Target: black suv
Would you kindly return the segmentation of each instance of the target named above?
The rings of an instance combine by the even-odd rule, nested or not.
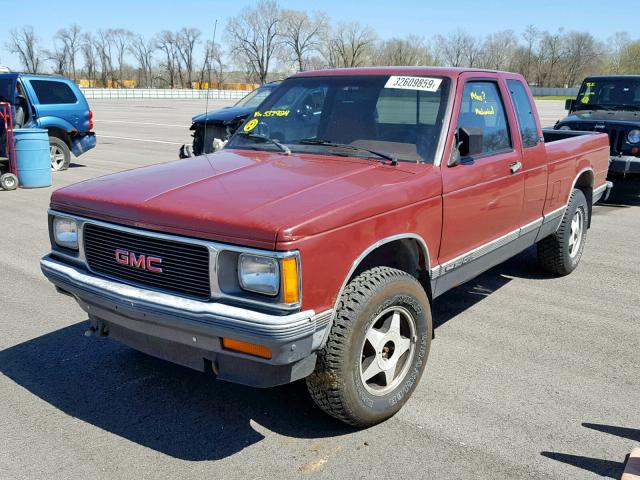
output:
[[[554,128],[560,130],[573,130],[607,132],[610,140],[610,155],[609,178],[617,178],[640,177],[640,75],[630,75],[626,76],[602,76],[588,77],[583,81],[576,99],[566,101],[566,108],[569,112],[568,116],[557,122]]]

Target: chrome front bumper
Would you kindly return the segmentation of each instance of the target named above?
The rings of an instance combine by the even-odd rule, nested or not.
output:
[[[158,357],[200,370],[206,370],[209,364],[218,377],[225,380],[261,387],[283,384],[306,376],[312,372],[315,365],[315,352],[321,347],[330,326],[332,310],[317,314],[312,310],[282,315],[274,315],[214,302],[197,301],[110,280],[59,260],[49,255],[41,259],[41,271],[61,292],[71,295],[88,314],[94,330],[108,334],[137,349]],[[267,346],[274,352],[270,360],[222,349],[221,337],[231,338]]]

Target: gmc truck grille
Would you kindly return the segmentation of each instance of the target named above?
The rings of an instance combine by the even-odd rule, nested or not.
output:
[[[87,264],[92,271],[130,283],[151,287],[158,290],[183,296],[205,299],[210,298],[209,253],[205,246],[139,235],[88,223],[84,227],[84,247]]]

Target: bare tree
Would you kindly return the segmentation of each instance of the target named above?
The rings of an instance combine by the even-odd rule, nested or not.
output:
[[[215,82],[220,86],[224,81],[225,75],[224,70],[226,66],[224,63],[223,54],[220,44],[215,44],[210,40],[205,43],[205,50],[204,59],[200,75],[200,82],[202,85],[205,81],[209,84],[208,88],[212,88],[212,78],[215,78]]]
[[[564,47],[562,29],[553,34],[544,31],[538,46],[537,61],[537,84],[543,86],[550,86],[556,84],[558,80],[553,76],[558,74],[556,68],[559,66],[562,59]]]
[[[608,39],[607,43],[609,46],[609,69],[611,73],[618,74],[622,73],[623,69],[622,62],[623,64],[623,58],[628,47],[632,42],[630,35],[626,32],[616,32],[613,36]]]
[[[626,45],[623,50],[621,57],[621,73],[633,73],[637,74],[640,73],[640,40],[637,40]]]
[[[124,85],[124,78],[125,56],[129,48],[129,45],[133,37],[133,33],[125,29],[120,28],[116,29],[109,29],[108,34],[110,42],[114,47],[118,64],[118,86],[121,87]]]
[[[525,42],[524,64],[522,66],[522,73],[528,81],[530,80],[532,73],[532,67],[534,60],[534,50],[540,36],[540,33],[536,27],[532,25],[528,25],[522,34],[522,36]]]
[[[583,79],[581,78],[588,73],[590,69],[594,69],[603,49],[593,36],[587,32],[569,32],[565,38],[564,53],[565,60],[563,80],[564,85],[571,87]]]
[[[54,50],[44,50],[44,54],[49,61],[53,63],[53,73],[65,76],[69,69],[69,54],[67,46],[63,44],[62,46],[54,45]]]
[[[110,81],[113,82],[113,65],[111,39],[108,31],[98,30],[98,33],[95,39],[95,46],[100,63],[101,82],[102,86],[107,87]]]
[[[255,74],[258,81],[262,84],[266,82],[272,60],[277,53],[281,45],[281,11],[277,2],[270,0],[259,0],[255,8],[246,8],[237,16],[229,19],[226,29],[226,36],[229,44],[230,52],[236,64],[245,66],[250,74]]]
[[[518,40],[515,34],[512,30],[505,30],[493,33],[487,36],[484,42],[482,49],[484,53],[483,64],[486,68],[497,70],[509,70],[516,50],[518,45]]]
[[[13,29],[9,31],[10,38],[6,45],[10,53],[17,54],[26,73],[38,73],[43,62],[42,53],[39,43],[39,39],[36,35],[32,26],[24,26],[19,29]]]
[[[439,55],[445,65],[454,67],[469,66],[476,60],[477,56],[476,40],[462,29],[458,29],[450,33],[446,36],[438,35],[435,39]]]
[[[80,42],[80,49],[90,86],[94,86],[97,79],[97,54],[94,45],[95,41],[93,35],[90,33],[86,33],[82,35]]]
[[[310,16],[307,12],[292,10],[286,10],[282,12],[283,19],[282,38],[287,54],[291,55],[297,66],[297,71],[304,71],[307,67],[307,63],[311,53],[319,51],[323,33],[328,27],[328,18],[325,13],[317,12]]]
[[[168,81],[170,88],[175,88],[177,76],[177,63],[179,63],[179,59],[177,57],[176,43],[174,34],[170,31],[164,29],[157,37],[155,41],[156,47],[164,53],[164,61],[162,64],[167,73]]]
[[[188,88],[192,88],[192,76],[194,68],[194,49],[196,44],[198,43],[201,36],[201,31],[196,28],[189,28],[183,27],[175,36],[177,50],[184,64],[186,71]]]
[[[66,53],[70,76],[71,76],[75,82],[77,80],[76,71],[76,59],[81,47],[81,28],[76,24],[72,24],[69,28],[61,29],[57,32],[55,38],[61,41],[64,47],[63,49]]]
[[[139,84],[149,87],[152,87],[153,79],[152,75],[153,57],[156,47],[154,40],[146,40],[140,35],[136,35],[131,41],[129,47],[129,51],[137,60],[139,67]]]
[[[328,64],[332,67],[341,67],[350,68],[372,63],[372,56],[373,50],[377,37],[374,31],[369,27],[356,22],[349,23],[339,23],[334,30],[330,32],[324,46],[323,53]]]
[[[404,39],[394,38],[382,41],[378,49],[378,53],[375,63],[380,65],[399,66],[414,66],[427,65],[431,64],[433,60],[424,39],[411,35]]]

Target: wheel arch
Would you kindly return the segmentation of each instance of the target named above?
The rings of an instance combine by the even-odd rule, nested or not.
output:
[[[66,145],[70,148],[71,147],[70,136],[68,132],[63,129],[55,126],[51,126],[46,128],[49,135],[60,139],[60,140],[64,141]]]
[[[420,235],[413,233],[403,233],[384,238],[367,247],[355,260],[344,280],[336,298],[334,309],[336,311],[341,297],[346,287],[353,278],[363,271],[378,266],[385,266],[401,270],[413,276],[420,282],[431,301],[432,297],[430,267],[430,255],[428,247],[425,241]]]
[[[591,227],[591,222],[593,202],[593,193],[595,176],[592,168],[585,168],[579,172],[575,179],[574,179],[572,187],[569,192],[569,199],[574,189],[580,189],[586,198],[589,217],[587,227]],[[567,206],[569,202],[568,198],[567,202]]]

